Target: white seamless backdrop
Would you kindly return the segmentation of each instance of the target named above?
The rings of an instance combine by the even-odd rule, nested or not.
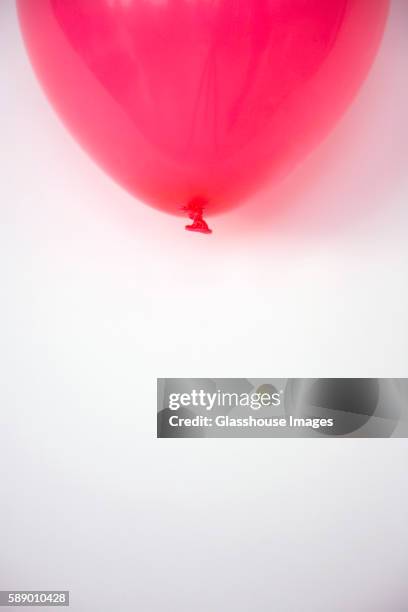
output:
[[[254,377],[407,376],[408,150],[408,9],[406,0],[394,0],[385,39],[377,61],[357,100],[327,141],[283,184],[258,196],[258,202],[285,203],[285,211],[256,218],[250,205],[211,220],[216,233],[210,237],[185,233],[182,220],[159,213],[135,201],[92,163],[60,124],[33,75],[21,41],[13,0],[0,0],[0,281],[0,428],[1,520],[0,589],[70,589],[75,612],[177,611],[402,612],[408,609],[407,440],[155,440],[155,378],[160,377]]]

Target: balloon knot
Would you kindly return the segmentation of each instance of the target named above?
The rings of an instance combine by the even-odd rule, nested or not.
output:
[[[212,230],[208,226],[206,222],[203,218],[204,208],[204,204],[203,200],[199,199],[193,200],[187,205],[181,209],[188,214],[189,218],[193,221],[192,224],[184,226],[186,230],[196,232],[207,234],[211,234]]]

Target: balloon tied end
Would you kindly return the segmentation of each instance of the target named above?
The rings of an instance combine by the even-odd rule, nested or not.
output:
[[[187,213],[192,222],[191,224],[184,226],[187,231],[197,232],[207,234],[211,234],[212,230],[208,226],[207,222],[203,219],[204,209],[204,203],[201,199],[197,199],[192,201],[181,209]]]

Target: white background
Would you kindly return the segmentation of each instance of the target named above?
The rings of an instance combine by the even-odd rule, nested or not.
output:
[[[74,611],[304,611],[401,612],[408,609],[407,440],[155,440],[155,380],[157,376],[240,377],[407,376],[408,150],[408,10],[405,0],[395,0],[380,55],[356,102],[327,141],[283,184],[258,198],[271,201],[271,214],[257,218],[255,203],[212,220],[212,237],[186,233],[181,219],[157,213],[122,191],[88,159],[61,125],[36,82],[23,49],[12,0],[0,1],[0,344],[0,468],[1,480],[0,589],[71,589]]]

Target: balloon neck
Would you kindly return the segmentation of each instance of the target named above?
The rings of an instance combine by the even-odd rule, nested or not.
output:
[[[203,218],[205,201],[201,199],[195,199],[181,209],[187,213],[192,222],[190,225],[186,225],[185,229],[189,231],[202,233],[207,234],[211,234],[212,230],[208,226],[206,222]]]

